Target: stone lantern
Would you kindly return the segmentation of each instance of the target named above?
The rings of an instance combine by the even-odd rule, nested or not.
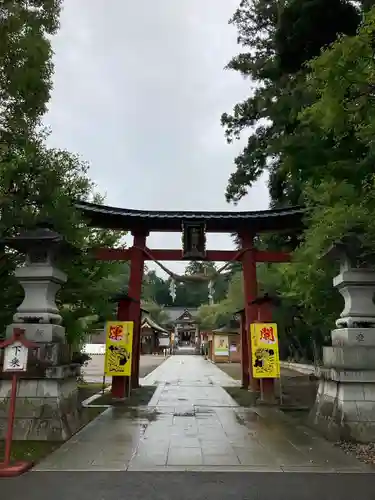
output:
[[[341,270],[332,282],[345,300],[344,308],[336,323],[337,328],[331,332],[332,346],[323,348],[323,367],[317,367],[317,374],[320,380],[316,401],[310,416],[312,422],[329,437],[336,439],[351,439],[363,442],[373,441],[375,437],[375,306],[373,300],[375,292],[375,271],[359,262],[360,248],[358,239],[354,236],[349,236],[332,246],[325,256],[329,259],[339,260]]]
[[[15,323],[33,325],[27,328],[26,336],[30,340],[41,342],[49,342],[57,339],[62,340],[66,337],[64,329],[61,325],[62,318],[56,305],[55,300],[56,294],[60,288],[67,280],[66,274],[56,267],[57,259],[69,249],[62,236],[49,227],[43,226],[33,230],[21,232],[13,238],[4,239],[3,244],[25,255],[25,264],[15,269],[15,274],[24,290],[25,294],[24,299],[13,318]],[[11,336],[14,325],[10,325],[7,332],[7,336]]]
[[[21,379],[17,400],[17,410],[15,422],[15,439],[42,439],[63,440],[73,434],[79,426],[77,387],[76,381],[80,366],[70,362],[69,349],[65,337],[65,329],[62,325],[62,319],[55,301],[56,293],[67,280],[67,275],[57,267],[57,262],[60,257],[69,258],[72,254],[72,249],[60,234],[54,231],[50,224],[37,225],[33,230],[21,231],[16,237],[3,239],[2,243],[25,256],[24,264],[16,268],[15,275],[24,290],[24,298],[13,317],[13,323],[7,327],[6,336],[11,337],[15,328],[20,328],[25,331],[25,338],[37,344],[38,348],[32,354],[27,374]],[[10,380],[4,379],[0,381],[0,429],[4,429],[1,420],[6,418],[5,408],[10,387]]]

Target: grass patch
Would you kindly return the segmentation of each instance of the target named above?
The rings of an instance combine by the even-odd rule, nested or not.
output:
[[[103,385],[102,383],[79,383],[78,386],[78,397],[80,402],[86,401],[85,400],[103,390]],[[106,388],[111,384],[106,384],[105,383],[104,388]]]
[[[94,407],[87,406],[89,407],[83,407],[81,410],[81,425],[78,431],[77,432],[80,430],[93,420],[102,413],[107,408],[103,407],[99,407],[93,406]]]
[[[103,384],[101,383],[90,383],[82,382],[78,384],[78,389],[92,390],[96,390],[97,391],[102,389],[103,388]],[[105,389],[111,385],[109,383],[105,383],[104,386]]]
[[[312,408],[315,402],[318,385],[318,380],[314,377],[307,375],[295,374],[287,372],[282,378],[283,405],[290,408],[301,409],[307,411]]]
[[[216,363],[215,365],[228,375],[234,379],[237,380],[241,380],[242,375],[241,368],[241,364],[239,363]]]
[[[63,444],[61,442],[39,441],[15,441],[12,443],[11,456],[11,460],[23,460],[32,462],[36,463],[47,456]],[[5,442],[2,440],[0,440],[0,460],[2,460],[4,456],[5,448]]]
[[[240,405],[238,406],[246,407],[250,407],[255,405],[259,394],[247,390],[240,387],[225,387],[226,392]]]
[[[126,407],[145,406],[149,403],[156,389],[156,386],[142,386],[138,388],[133,390],[130,397],[123,400],[113,399],[111,393],[107,393],[101,396],[92,403],[98,405],[106,405]]]

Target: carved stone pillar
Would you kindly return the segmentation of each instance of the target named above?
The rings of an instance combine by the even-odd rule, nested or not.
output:
[[[12,336],[14,328],[24,329],[26,339],[36,343],[39,347],[29,354],[28,372],[20,379],[17,399],[14,435],[15,439],[24,440],[64,440],[76,432],[80,425],[80,406],[78,402],[77,377],[81,366],[70,363],[69,347],[65,339],[65,328],[61,325],[62,319],[55,301],[55,295],[68,278],[56,265],[56,260],[62,253],[66,255],[69,248],[60,235],[48,227],[38,227],[34,230],[24,232],[15,237],[3,240],[7,246],[26,255],[25,264],[16,269],[15,274],[24,290],[25,296],[13,318],[14,322],[6,328],[7,337]],[[3,374],[0,384],[0,429],[4,430],[9,400],[11,381]]]
[[[345,306],[331,334],[332,346],[323,348],[323,367],[316,370],[320,380],[315,406],[310,415],[311,422],[332,439],[351,439],[363,442],[373,441],[375,437],[375,307],[373,300],[375,289],[375,271],[358,265],[354,253],[357,251],[355,241],[346,239],[331,248],[326,256],[340,260],[340,274],[334,278],[333,283],[345,300]]]

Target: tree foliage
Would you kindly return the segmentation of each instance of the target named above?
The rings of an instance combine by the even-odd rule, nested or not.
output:
[[[0,7],[0,229],[0,238],[16,235],[21,229],[33,228],[36,222],[47,217],[52,220],[55,228],[80,251],[79,256],[65,262],[63,266],[68,276],[68,282],[58,297],[67,331],[68,340],[72,343],[77,343],[87,329],[90,317],[92,321],[110,309],[109,297],[116,289],[117,283],[107,278],[119,271],[118,264],[97,262],[88,250],[93,247],[118,245],[122,235],[110,231],[89,229],[73,207],[76,199],[101,201],[88,175],[88,165],[77,156],[66,151],[48,148],[46,144],[46,133],[42,128],[42,119],[46,110],[52,87],[53,64],[52,60],[51,37],[58,29],[61,0],[5,0]],[[13,274],[15,266],[22,261],[21,257],[3,248],[0,264],[0,294],[2,306],[0,317],[0,334],[11,320],[16,307],[22,299],[22,291]]]
[[[299,204],[302,196],[300,184],[304,174],[304,162],[310,168],[315,166],[317,161],[322,161],[331,150],[329,137],[324,139],[324,148],[320,144],[321,140],[314,130],[305,130],[301,137],[298,152],[308,143],[315,152],[312,156],[300,154],[302,164],[294,165],[295,154],[288,155],[288,139],[295,131],[299,123],[300,110],[314,98],[305,90],[306,66],[310,56],[319,54],[320,50],[336,39],[338,33],[352,33],[359,21],[358,12],[345,0],[332,2],[336,10],[316,0],[294,0],[290,2],[275,0],[242,0],[230,22],[238,29],[238,42],[245,50],[229,62],[228,68],[236,71],[245,77],[251,79],[252,90],[248,99],[234,106],[233,112],[222,114],[222,123],[229,143],[248,131],[249,135],[245,148],[235,159],[235,170],[229,179],[226,195],[228,201],[237,202],[245,195],[256,180],[265,172],[269,173],[271,205]],[[290,161],[294,169],[293,176],[289,175]],[[318,147],[313,148],[311,143],[318,143]]]
[[[375,207],[374,184],[374,56],[375,10],[370,2],[362,2],[361,18],[350,2],[326,2],[294,0],[283,4],[275,23],[275,7],[282,3],[257,0],[253,3],[243,2],[232,20],[238,27],[240,44],[250,46],[251,33],[260,32],[254,51],[234,58],[229,67],[254,78],[259,84],[245,103],[235,106],[232,116],[222,115],[229,140],[252,125],[248,146],[236,160],[236,170],[229,180],[227,198],[234,202],[244,195],[261,172],[268,170],[270,174],[269,186],[272,205],[300,203],[306,206],[305,230],[300,236],[290,265],[257,266],[261,288],[281,296],[282,302],[276,314],[288,346],[304,357],[313,358],[313,344],[321,345],[329,339],[329,334],[343,307],[342,298],[332,285],[332,278],[338,271],[337,263],[328,262],[323,256],[330,245],[351,231],[357,234],[360,246],[359,257],[373,266],[375,241],[373,215]],[[262,236],[257,243],[266,246],[279,243],[278,238]],[[330,10],[335,3],[335,12]]]
[[[301,70],[306,62],[318,56],[323,48],[327,47],[337,39],[338,35],[343,34],[354,35],[360,22],[360,15],[356,8],[349,2],[345,0],[331,0],[327,2],[323,0],[291,0],[280,12],[275,37],[275,49],[278,65],[281,73],[293,74]]]

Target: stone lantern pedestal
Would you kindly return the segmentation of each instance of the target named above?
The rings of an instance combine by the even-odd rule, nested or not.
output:
[[[332,346],[323,348],[323,367],[317,368],[317,375],[320,379],[315,405],[310,415],[310,422],[331,439],[342,439],[369,442],[375,440],[375,306],[373,300],[375,292],[375,272],[365,267],[357,267],[354,254],[356,245],[349,239],[333,246],[326,256],[340,259],[340,274],[334,278],[333,283],[345,300],[345,307],[336,323],[337,328],[331,332]]]
[[[66,275],[56,267],[56,260],[62,253],[66,255],[67,247],[60,235],[47,227],[40,227],[4,241],[6,245],[26,255],[25,264],[15,270],[15,274],[23,288],[25,293],[24,299],[13,318],[14,322],[7,327],[6,335],[11,338],[14,328],[25,330],[25,338],[37,344],[38,348],[32,350],[29,354],[28,371],[20,378],[17,396],[14,435],[14,439],[23,440],[66,440],[80,427],[80,405],[78,401],[77,378],[80,369],[79,365],[70,363],[69,349],[65,339],[65,328],[61,325],[62,319],[55,302],[55,297],[62,284],[66,282]],[[0,437],[5,433],[11,383],[1,371],[2,359],[0,361]]]

